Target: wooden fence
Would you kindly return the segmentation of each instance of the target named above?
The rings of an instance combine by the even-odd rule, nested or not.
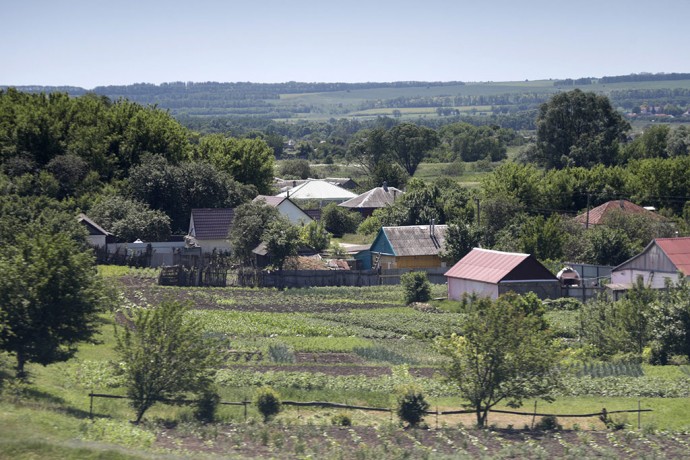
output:
[[[181,265],[162,267],[158,279],[158,284],[168,286],[202,286],[225,287],[227,284],[228,272],[227,268],[208,266],[204,268],[192,267],[186,267]]]
[[[448,268],[436,268],[434,269],[348,270],[295,270],[267,271],[247,269],[242,269],[230,274],[228,282],[231,285],[246,287],[261,287],[294,288],[325,286],[354,286],[399,285],[402,274],[414,271],[423,271],[427,273],[430,282],[437,284],[443,284],[447,281],[444,275]]]
[[[641,426],[641,413],[654,411],[650,409],[641,409],[639,400],[637,409],[608,411],[604,408],[599,412],[580,414],[558,414],[537,412],[535,403],[535,410],[531,412],[510,411],[494,409],[489,410],[490,413],[499,413],[532,417],[534,426],[534,418],[539,417],[582,418],[598,417],[604,422],[609,421],[610,414],[633,413],[638,413],[638,430]],[[349,410],[357,410],[377,412],[389,412],[392,418],[395,411],[394,408],[371,407],[321,401],[304,402],[284,400],[280,403],[285,406],[304,407],[335,408]],[[437,411],[425,411],[425,415],[436,416],[436,424],[438,429],[438,417],[446,415],[473,414],[477,411],[471,409],[465,410]],[[92,393],[88,395],[90,399],[89,417],[93,420],[93,404],[94,398],[120,399],[133,399],[126,396]],[[196,404],[198,400],[158,398],[154,401],[170,404]],[[243,406],[245,421],[247,417],[248,406],[254,403],[250,401],[240,401],[236,402],[226,401],[220,401],[219,405],[238,406]]]

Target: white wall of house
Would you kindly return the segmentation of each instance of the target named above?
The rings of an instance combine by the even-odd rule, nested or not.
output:
[[[474,293],[481,297],[488,297],[495,299],[498,297],[499,293],[498,285],[484,282],[448,277],[448,298],[451,300],[460,300],[465,293],[470,294]]]
[[[630,269],[614,270],[611,274],[611,283],[616,284],[631,284],[636,283],[639,276],[642,276],[645,285],[657,289],[664,288],[666,284],[666,278],[675,283],[679,280],[678,273],[674,273],[636,269]]]
[[[307,224],[313,220],[309,216],[293,203],[285,199],[278,207],[279,212],[284,216],[294,225],[300,225]]]
[[[200,240],[196,239],[197,243],[201,247],[202,253],[212,253],[215,248],[216,251],[223,252],[230,251],[231,247],[229,241],[226,239],[216,239]]]

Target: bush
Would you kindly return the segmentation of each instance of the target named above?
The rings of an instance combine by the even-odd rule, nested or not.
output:
[[[195,418],[201,422],[210,423],[215,420],[216,412],[221,399],[215,388],[210,387],[202,391],[197,401],[194,413]]]
[[[350,426],[352,425],[352,421],[350,417],[348,415],[344,414],[337,414],[333,416],[332,415],[331,421],[332,425],[341,426]]]
[[[354,211],[351,211],[346,208],[340,207],[336,203],[332,203],[323,208],[321,217],[321,221],[328,232],[332,233],[334,236],[339,237],[346,233],[355,233],[362,219],[360,214]]]
[[[295,357],[293,352],[288,346],[281,342],[269,345],[268,349],[268,353],[270,357],[271,361],[278,363],[295,363]]]
[[[426,272],[411,272],[401,275],[401,283],[403,287],[405,300],[406,304],[409,304],[413,302],[425,302],[430,300],[431,292],[431,286],[428,280]]]
[[[261,414],[264,422],[267,422],[282,410],[282,406],[279,395],[278,393],[269,387],[262,387],[255,393],[254,403]]]
[[[574,298],[561,298],[545,301],[544,304],[547,310],[552,311],[576,311],[580,309],[582,305],[580,301]]]
[[[419,387],[410,384],[399,388],[397,391],[396,406],[396,414],[401,420],[408,423],[410,427],[415,427],[422,422],[426,411],[429,409],[430,405],[426,400]]]
[[[535,429],[543,431],[551,430],[561,430],[563,426],[559,424],[557,417],[552,415],[547,416],[543,416],[537,424],[535,425]]]

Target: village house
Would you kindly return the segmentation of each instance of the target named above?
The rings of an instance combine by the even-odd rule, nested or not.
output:
[[[290,199],[286,197],[260,195],[253,199],[254,202],[262,201],[269,206],[274,207],[294,225],[304,225],[309,224],[313,220],[309,215]]]
[[[649,243],[642,252],[613,269],[611,275],[611,283],[605,286],[613,291],[614,298],[618,298],[626,291],[632,288],[639,278],[647,286],[656,289],[664,288],[668,282],[674,283],[678,281],[681,276],[690,276],[690,237],[680,237],[678,238],[658,238]]]
[[[340,203],[339,206],[352,210],[357,211],[365,218],[371,216],[374,211],[381,208],[392,205],[404,192],[394,187],[388,187],[385,182],[382,187],[376,187],[364,193],[344,202]]]
[[[634,214],[647,216],[657,220],[662,220],[663,218],[657,214],[643,207],[624,199],[620,199],[607,202],[575,217],[574,220],[582,225],[586,228],[599,225],[603,225],[608,217],[615,213]]]
[[[560,297],[561,286],[558,279],[532,255],[519,253],[513,253],[475,248],[446,272],[448,291],[448,300],[460,300],[466,294],[475,294],[481,297],[489,297],[495,300],[500,295],[511,291],[519,294],[533,292],[543,299]]]
[[[445,267],[446,265],[441,256],[445,247],[445,241],[447,225],[425,225],[382,227],[376,237],[369,250],[358,254],[357,259],[362,260],[362,264],[365,268],[400,269],[417,269]]]
[[[188,235],[192,237],[196,245],[201,248],[202,253],[210,253],[214,251],[221,252],[226,252],[230,250],[230,245],[228,239],[229,232],[234,218],[234,210],[230,208],[192,208]]]
[[[293,200],[304,201],[311,201],[318,202],[320,207],[322,207],[330,203],[340,203],[350,199],[356,197],[357,195],[345,189],[324,180],[308,180],[299,185],[276,195],[279,197],[286,197]]]

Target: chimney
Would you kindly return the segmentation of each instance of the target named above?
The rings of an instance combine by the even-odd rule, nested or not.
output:
[[[385,192],[389,192],[388,191],[387,181],[383,181],[383,183],[382,187]]]

